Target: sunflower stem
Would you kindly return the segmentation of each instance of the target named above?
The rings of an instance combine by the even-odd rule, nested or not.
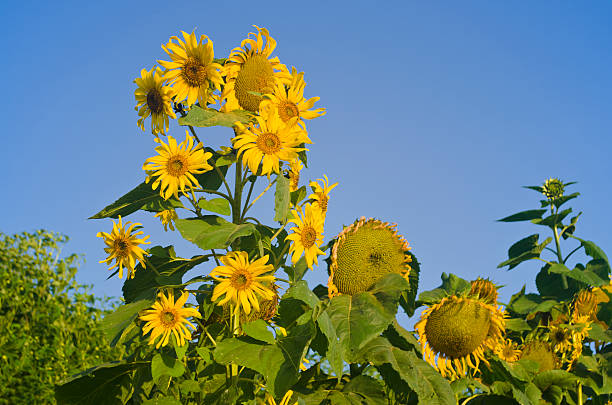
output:
[[[276,179],[274,179],[274,180],[270,182],[262,192],[253,200],[249,206],[244,209],[243,216],[247,214],[245,213],[255,204],[257,200],[263,196],[271,187],[272,185],[276,183]]]
[[[242,212],[241,221],[243,221],[246,219],[245,217],[247,209],[247,206],[250,200],[252,192],[253,191],[256,180],[255,180],[253,181],[252,181],[249,187],[249,188]]]
[[[578,382],[578,393],[577,391],[578,399],[578,405],[583,405],[582,390],[582,383],[580,382]]]
[[[241,209],[242,187],[243,189],[242,178],[242,158],[243,157],[239,156],[236,163],[235,178],[235,192],[234,197],[232,203],[232,222],[235,224],[240,224],[242,216]]]
[[[558,207],[554,212],[554,221],[553,228],[555,240],[557,257],[558,259],[558,263],[562,264],[564,263],[560,245],[559,235],[557,227],[557,221]],[[565,274],[561,274],[562,286],[564,289],[568,289],[568,283],[567,278]],[[552,205],[550,210],[553,211]]]

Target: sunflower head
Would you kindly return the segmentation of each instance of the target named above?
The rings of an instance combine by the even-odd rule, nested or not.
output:
[[[151,116],[151,129],[153,134],[164,133],[168,130],[169,122],[169,118],[175,119],[176,116],[172,108],[172,103],[173,91],[171,87],[164,85],[164,80],[162,70],[154,67],[149,71],[142,69],[140,78],[136,78],[134,81],[138,87],[135,91],[135,97],[137,102],[136,109],[140,117],[137,122],[138,126],[145,132],[144,121],[147,117]]]
[[[304,166],[303,165],[299,158],[295,157],[290,163],[289,168],[290,192],[297,191],[299,186],[300,173]]]
[[[537,340],[532,340],[524,345],[520,357],[521,360],[525,359],[535,361],[539,364],[539,372],[556,369],[559,365],[559,362],[550,343]]]
[[[574,300],[573,307],[573,316],[575,320],[585,319],[589,319],[597,314],[597,306],[599,302],[598,296],[595,291],[586,289],[588,290],[582,290],[577,293]]]
[[[178,217],[175,210],[173,209],[167,209],[169,210],[164,210],[157,213],[154,217],[158,217],[162,223],[163,226],[165,231],[167,231],[169,226],[170,230],[175,230],[173,222],[174,221],[179,218]]]
[[[288,221],[296,224],[291,229],[292,233],[285,238],[292,242],[289,253],[292,257],[292,263],[295,264],[300,258],[304,254],[307,265],[311,270],[314,264],[318,264],[318,256],[325,253],[320,249],[324,239],[323,235],[325,218],[321,212],[309,203],[302,208],[291,210],[291,219]]]
[[[109,257],[99,262],[109,264],[115,259],[115,264],[108,268],[111,270],[117,266],[118,270],[119,278],[122,278],[124,266],[128,272],[128,278],[134,278],[135,272],[136,260],[139,260],[143,268],[146,268],[144,257],[145,251],[138,245],[145,244],[151,244],[147,240],[149,236],[140,239],[136,237],[143,234],[143,231],[138,231],[142,224],[127,222],[123,225],[121,216],[119,216],[118,223],[113,222],[113,228],[110,234],[105,232],[98,232],[96,236],[103,238],[106,245],[104,249]]]
[[[329,192],[339,184],[335,183],[329,186],[329,180],[325,174],[324,178],[320,179],[319,178],[317,182],[313,181],[309,183],[313,193],[307,197],[313,200],[313,205],[319,209],[320,209],[324,216],[327,212],[329,199]]]
[[[478,299],[488,304],[493,304],[497,302],[498,294],[496,285],[488,279],[477,278],[477,280],[471,281],[471,289],[469,295]]]
[[[552,346],[555,352],[564,352],[570,349],[572,344],[572,332],[569,328],[559,325],[550,328],[548,335],[548,339]]]
[[[542,187],[542,192],[546,197],[548,199],[552,201],[557,199],[563,196],[564,192],[564,185],[562,181],[556,178],[550,178],[545,181]]]
[[[516,343],[509,339],[505,339],[505,341],[499,343],[499,344],[494,350],[496,355],[501,359],[508,362],[515,362],[520,358],[521,352],[517,347]]]
[[[328,289],[330,296],[341,294],[353,295],[367,290],[386,274],[397,273],[408,279],[410,268],[411,257],[407,252],[410,248],[402,236],[398,235],[395,224],[391,224],[374,219],[361,218],[344,229],[338,236],[332,250]]]
[[[276,42],[269,34],[268,29],[256,27],[258,33],[249,33],[248,37],[242,41],[240,47],[234,48],[222,69],[222,73],[226,76],[226,83],[221,98],[227,100],[221,110],[226,112],[241,109],[254,112],[258,111],[263,94],[272,93],[276,80],[290,81],[290,75],[285,65],[281,64],[277,57],[271,58],[271,54],[276,46]]]
[[[504,313],[495,305],[491,305],[474,298],[457,297],[453,295],[444,298],[438,303],[423,311],[421,318],[415,326],[426,360],[440,371],[442,375],[453,379],[466,374],[470,368],[473,372],[478,370],[480,361],[487,362],[483,355],[486,349],[495,350],[501,341],[505,332],[505,326]]]

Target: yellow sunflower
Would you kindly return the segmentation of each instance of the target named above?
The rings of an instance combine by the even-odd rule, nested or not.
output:
[[[550,343],[537,340],[533,340],[526,343],[525,344],[521,352],[520,358],[521,360],[525,359],[534,361],[538,363],[540,372],[556,369],[559,367],[559,360],[555,354]]]
[[[242,308],[247,315],[251,312],[251,306],[258,312],[260,309],[260,300],[272,300],[275,296],[275,291],[263,284],[273,284],[275,280],[274,275],[261,275],[273,271],[273,266],[267,264],[269,257],[266,255],[259,259],[251,263],[246,252],[238,251],[230,252],[219,259],[223,265],[214,268],[210,276],[219,282],[213,290],[212,301],[218,301],[216,305],[223,305],[227,302],[231,302],[236,309]],[[223,295],[225,295],[220,301],[219,298]]]
[[[500,342],[499,344],[495,349],[495,353],[499,358],[508,362],[514,362],[518,360],[522,352],[517,348],[517,344],[510,339],[506,339],[504,342]]]
[[[312,119],[321,116],[325,114],[325,109],[323,108],[312,110],[314,103],[320,99],[319,97],[314,97],[307,100],[303,96],[305,84],[303,78],[304,72],[299,73],[292,67],[291,81],[288,87],[285,85],[283,80],[277,80],[273,87],[271,94],[265,94],[263,99],[260,104],[260,110],[274,109],[284,123],[296,123],[304,126],[302,119]],[[298,117],[297,122],[291,119]]]
[[[135,272],[136,259],[139,260],[143,268],[146,268],[144,258],[145,251],[138,246],[141,244],[151,244],[147,241],[150,235],[138,240],[137,236],[143,234],[143,231],[132,233],[135,230],[140,229],[140,223],[134,223],[128,227],[131,222],[127,221],[124,228],[121,216],[119,216],[117,224],[113,219],[113,228],[111,233],[102,232],[98,232],[96,236],[104,238],[104,241],[107,246],[104,250],[109,255],[107,259],[100,261],[100,263],[111,264],[112,260],[115,259],[115,264],[109,267],[109,271],[118,266],[119,278],[122,278],[124,266],[128,271],[128,278],[134,278]]]
[[[138,126],[145,132],[144,121],[150,114],[151,118],[151,128],[153,134],[165,133],[169,125],[169,117],[175,119],[176,116],[172,108],[172,101],[173,91],[169,86],[165,86],[162,70],[155,67],[149,71],[142,69],[140,78],[136,78],[134,81],[138,87],[135,91],[135,97],[137,102],[136,109],[140,117],[137,122]]]
[[[303,165],[299,158],[296,158],[291,161],[289,166],[290,192],[296,191],[299,187],[299,183],[300,173],[304,166]]]
[[[316,208],[320,209],[324,216],[326,214],[328,206],[329,196],[330,191],[338,185],[338,183],[335,183],[329,186],[329,181],[326,175],[324,175],[324,179],[318,179],[318,181],[322,183],[320,184],[314,181],[310,182],[310,186],[314,192],[307,197],[314,200],[313,204]]]
[[[139,319],[146,322],[143,328],[143,336],[151,330],[149,344],[154,344],[156,339],[160,338],[156,345],[157,349],[168,344],[171,334],[173,334],[178,345],[183,346],[189,340],[191,340],[191,333],[186,326],[187,325],[194,329],[196,327],[185,318],[190,317],[194,317],[201,318],[201,315],[197,309],[183,307],[190,293],[184,291],[175,303],[173,291],[169,291],[167,298],[161,291],[158,295],[158,299],[153,305],[151,309],[142,311],[139,315]]]
[[[494,283],[487,279],[483,279],[479,277],[477,280],[471,281],[471,289],[469,295],[479,299],[486,303],[490,304],[494,304],[497,300],[498,296],[497,287]]]
[[[313,208],[311,204],[306,204],[304,208],[299,210],[293,209],[291,212],[292,218],[288,221],[297,225],[291,228],[292,233],[286,239],[293,242],[288,253],[292,256],[292,263],[296,263],[304,253],[308,267],[312,269],[315,262],[318,266],[318,256],[325,253],[319,248],[323,242],[324,218],[320,212]]]
[[[542,187],[542,192],[548,200],[553,201],[563,196],[564,192],[564,188],[565,186],[562,181],[556,178],[550,178],[545,181]]]
[[[239,109],[255,112],[259,111],[259,106],[262,99],[261,95],[271,93],[277,79],[289,82],[291,77],[285,65],[281,64],[278,57],[269,58],[276,46],[276,42],[269,34],[267,29],[254,26],[259,32],[255,33],[249,33],[248,37],[242,41],[240,47],[233,49],[222,69],[222,73],[226,76],[226,83],[220,98],[226,101],[221,110],[227,112]]]
[[[596,322],[600,324],[607,329],[608,325],[603,322],[598,320],[597,315],[599,304],[609,302],[609,296],[600,288],[594,288],[592,289],[582,290],[577,293],[574,299],[572,317],[573,321],[577,323]]]
[[[487,304],[477,299],[453,296],[444,298],[438,303],[423,311],[420,319],[415,326],[423,350],[424,358],[444,376],[454,379],[464,376],[471,370],[472,376],[478,371],[480,362],[488,363],[484,356],[484,352],[488,349],[495,351],[502,340],[505,332],[505,321],[503,311],[496,305]]]
[[[162,223],[163,226],[165,231],[167,231],[169,226],[169,228],[173,231],[175,230],[173,223],[178,217],[175,210],[173,209],[168,209],[170,210],[165,210],[157,213],[154,217],[158,217]]]
[[[362,217],[351,225],[343,229],[333,246],[331,256],[330,275],[328,281],[328,289],[330,297],[340,294],[346,294],[353,295],[367,290],[386,274],[393,273],[401,274],[407,281],[411,270],[410,263],[413,259],[407,251],[411,249],[408,244],[396,230],[397,225],[370,218]]]
[[[187,98],[188,105],[193,105],[197,100],[203,108],[209,103],[214,103],[216,98],[213,93],[214,89],[220,90],[223,81],[220,71],[222,65],[213,62],[214,56],[213,42],[205,35],[200,35],[199,41],[193,31],[190,35],[182,31],[184,41],[175,36],[171,37],[168,43],[161,48],[171,57],[172,61],[157,61],[165,68],[164,77],[172,86],[176,97],[175,101],[179,102]],[[173,40],[179,42],[174,44]]]
[[[238,135],[232,139],[233,147],[238,150],[238,156],[242,156],[244,167],[248,166],[251,171],[255,174],[268,175],[280,172],[280,161],[290,162],[297,157],[297,153],[305,149],[297,146],[304,141],[300,138],[304,132],[297,126],[292,128],[283,124],[280,119],[272,114],[257,117],[258,127],[251,124],[247,127],[236,121],[236,131]],[[257,172],[261,162],[261,173]]]
[[[548,334],[548,339],[551,343],[554,350],[554,352],[559,352],[563,353],[571,350],[573,341],[572,336],[573,334],[571,330],[565,327],[561,326],[552,326]]]
[[[147,171],[148,175],[146,182],[147,184],[154,176],[156,178],[152,185],[153,191],[160,185],[160,195],[166,200],[172,196],[178,197],[178,191],[185,193],[185,188],[189,189],[201,186],[193,174],[200,174],[212,170],[212,166],[208,164],[208,159],[212,158],[212,153],[203,151],[203,147],[201,143],[193,146],[193,138],[186,132],[186,140],[178,145],[176,141],[172,136],[168,136],[168,144],[164,143],[160,138],[154,140],[161,145],[155,148],[158,155],[147,159],[143,166],[143,170]]]

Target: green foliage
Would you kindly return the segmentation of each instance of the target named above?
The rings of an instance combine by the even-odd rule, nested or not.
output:
[[[59,257],[61,249],[68,238],[45,231],[10,236],[0,233],[0,331],[0,404],[40,403],[54,403],[53,385],[74,373],[121,356],[121,350],[110,348],[102,333],[97,328],[99,320],[107,311],[99,308],[108,304],[89,293],[86,287],[78,284],[74,279],[77,269],[78,258],[75,254],[64,258]]]
[[[227,113],[220,112],[213,109],[203,109],[197,106],[192,106],[190,110],[185,117],[178,118],[179,125],[187,125],[195,127],[208,127],[215,126],[234,127],[235,122],[239,122],[246,124],[252,120],[252,115],[246,111],[237,110]]]
[[[218,216],[210,215],[205,215],[197,218],[183,219],[176,220],[176,227],[185,239],[195,244],[203,250],[214,249],[221,249],[226,248],[239,237],[251,235],[255,231],[255,227],[251,224],[233,224]]]

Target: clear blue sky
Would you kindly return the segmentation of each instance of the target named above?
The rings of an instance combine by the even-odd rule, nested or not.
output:
[[[182,30],[206,34],[214,40],[216,56],[224,57],[257,25],[267,27],[278,43],[276,53],[283,63],[305,71],[307,97],[321,96],[320,106],[327,107],[327,115],[308,124],[311,139],[310,168],[302,177],[316,179],[324,173],[340,184],[332,193],[325,233],[330,238],[360,215],[395,222],[422,263],[421,291],[438,286],[440,272],[453,272],[467,279],[485,275],[506,286],[501,295],[505,300],[525,282],[530,290],[540,263],[530,262],[509,272],[495,268],[514,241],[542,229],[530,224],[503,224],[494,221],[522,209],[537,208],[539,195],[519,186],[537,184],[551,176],[580,182],[571,188],[583,194],[572,206],[583,213],[577,235],[593,240],[612,256],[609,209],[612,196],[610,149],[612,145],[612,5],[608,2],[397,2],[313,2],[81,2],[13,2],[0,16],[1,67],[4,87],[2,145],[4,174],[0,175],[0,232],[9,233],[44,228],[71,236],[65,253],[85,253],[86,261],[78,273],[79,282],[93,284],[96,295],[120,295],[122,282],[115,278],[108,281],[102,240],[94,236],[101,230],[110,231],[112,221],[85,219],[144,180],[142,163],[154,154],[152,137],[137,129],[133,78],[166,56],[160,46]],[[128,219],[141,221],[154,244],[177,243],[177,254],[190,257],[198,248],[165,231],[152,215],[137,214]],[[230,128],[198,132],[206,144],[216,147],[229,144]],[[312,287],[327,279],[324,267],[307,274]],[[272,200],[263,200],[257,212],[271,220]],[[175,125],[169,133],[182,138],[185,132]]]

